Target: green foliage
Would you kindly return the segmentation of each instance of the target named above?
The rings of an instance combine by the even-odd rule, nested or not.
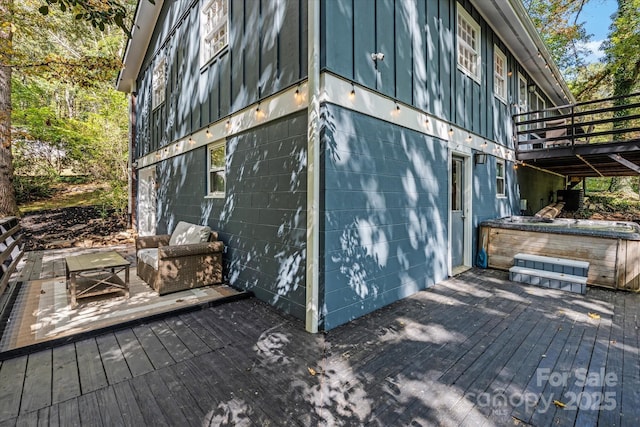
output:
[[[574,75],[580,67],[584,67],[584,59],[588,53],[583,46],[591,38],[586,32],[583,22],[577,22],[583,1],[571,0],[523,0],[524,5],[551,54],[553,59],[565,76]]]
[[[113,31],[107,27],[98,32],[99,25],[93,25],[99,17],[106,24],[120,25],[120,20],[108,10],[116,2],[47,1],[47,10],[44,16],[40,0],[25,0],[16,6],[16,31],[14,35],[14,70],[12,82],[12,130],[15,174],[24,194],[43,195],[51,194],[45,189],[35,191],[35,183],[55,182],[63,172],[78,176],[89,176],[93,182],[110,182],[113,194],[101,195],[98,204],[112,206],[121,211],[126,206],[128,121],[126,95],[115,91],[113,84],[121,65],[120,60],[126,37],[122,31]],[[92,7],[95,14],[77,19],[79,15],[67,13],[81,7]],[[131,13],[133,4],[129,1],[121,6]]]
[[[21,175],[16,175],[14,178],[14,187],[16,191],[16,200],[19,205],[51,197],[54,193],[51,177],[44,175],[29,176]]]
[[[110,188],[108,192],[103,193],[100,199],[100,208],[101,216],[106,217],[111,215],[114,213],[121,216],[127,212],[128,202],[128,188],[126,182],[118,181],[112,181],[110,184]]]
[[[93,27],[103,31],[110,25],[114,25],[121,28],[125,33],[129,35],[129,27],[127,24],[127,9],[122,2],[115,0],[104,0],[99,2],[88,0],[45,0],[46,4],[39,7],[38,11],[43,15],[48,15],[56,5],[63,14],[68,11],[72,14],[76,20],[83,20],[91,24]],[[149,0],[152,4],[154,0]]]

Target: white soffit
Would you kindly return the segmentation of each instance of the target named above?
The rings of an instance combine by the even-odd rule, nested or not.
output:
[[[116,85],[117,90],[128,93],[132,91],[134,84],[139,72],[151,39],[156,23],[164,2],[164,0],[156,0],[154,5],[148,0],[140,0],[136,12],[130,38],[127,44],[123,60],[123,67],[119,73]]]

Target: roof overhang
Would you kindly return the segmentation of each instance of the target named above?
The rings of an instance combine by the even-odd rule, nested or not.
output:
[[[536,29],[523,5],[522,0],[471,0],[472,3],[513,54],[535,82],[556,106],[560,106],[568,104],[575,103],[575,99]]]
[[[131,32],[131,37],[128,41],[123,59],[123,67],[119,72],[116,84],[116,89],[120,91],[128,93],[135,90],[135,82],[139,73],[155,27],[156,23],[164,2],[164,0],[155,0],[155,4],[148,0],[140,0],[137,7]]]

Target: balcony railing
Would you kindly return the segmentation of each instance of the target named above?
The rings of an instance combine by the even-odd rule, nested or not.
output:
[[[571,147],[586,144],[623,144],[640,142],[640,92],[630,95],[555,107],[537,111],[517,114],[513,116],[518,152],[542,150]]]

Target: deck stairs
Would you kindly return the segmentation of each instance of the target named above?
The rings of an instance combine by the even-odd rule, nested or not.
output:
[[[589,263],[584,261],[520,253],[514,256],[514,266],[509,269],[509,280],[518,282],[547,288],[563,290],[576,293],[585,294]]]

